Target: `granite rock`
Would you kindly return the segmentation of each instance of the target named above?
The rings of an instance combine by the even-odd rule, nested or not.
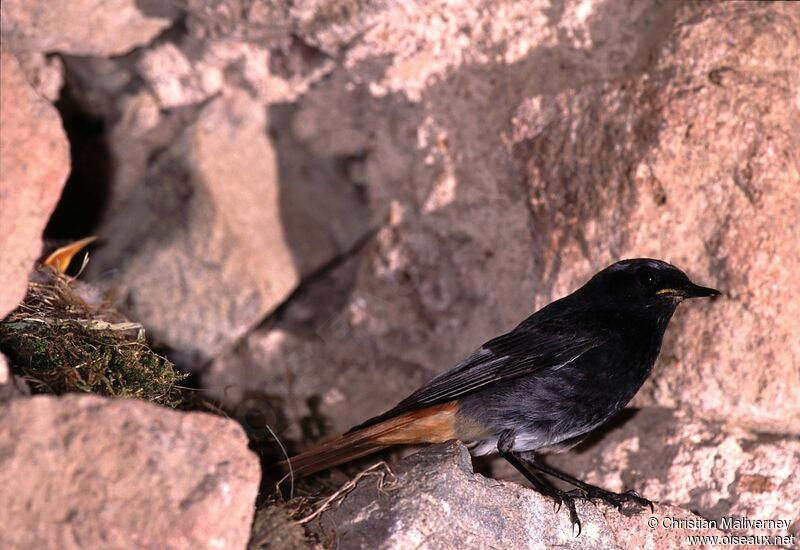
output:
[[[172,411],[134,399],[106,399],[95,396],[71,394],[62,397],[42,396],[15,399],[0,405],[0,517],[6,526],[0,533],[0,545],[5,548],[48,547],[71,548],[99,547],[110,548],[150,547],[169,548],[191,547],[237,549],[246,547],[260,476],[258,460],[247,448],[247,441],[241,428],[233,421],[201,413],[187,413]]]
[[[555,513],[552,501],[534,491],[510,482],[499,482],[473,473],[468,452],[460,443],[449,443],[426,449],[399,462],[394,471],[396,477],[385,475],[383,479],[365,476],[338,506],[331,506],[315,526],[325,536],[333,538],[340,549],[373,548],[385,549],[422,547],[443,549],[470,548],[496,548],[517,549],[565,547],[570,548],[679,548],[687,544],[686,535],[723,535],[715,529],[680,530],[663,528],[657,524],[665,517],[698,521],[703,519],[684,509],[658,505],[652,515],[649,509],[641,513],[629,512],[625,514],[601,504],[577,503],[577,509],[583,528],[579,536],[573,531],[566,509]],[[654,517],[657,523],[655,529],[647,525]]]
[[[0,135],[0,249],[4,253],[0,266],[0,319],[17,306],[27,290],[28,277],[41,251],[43,230],[58,200],[70,169],[69,146],[58,114],[53,106],[39,95],[30,82],[15,55],[4,49],[0,53],[0,117],[2,124]]]

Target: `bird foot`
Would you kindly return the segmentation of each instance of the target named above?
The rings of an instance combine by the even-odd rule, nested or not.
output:
[[[598,501],[602,501],[622,511],[623,504],[627,503],[631,503],[640,508],[650,507],[651,514],[654,510],[653,503],[632,490],[619,493],[612,492],[596,487],[588,489],[575,489],[566,493],[573,499],[583,499],[591,502]]]

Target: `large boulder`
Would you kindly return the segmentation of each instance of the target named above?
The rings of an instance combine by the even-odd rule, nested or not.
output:
[[[98,233],[108,243],[94,255],[87,274],[114,291],[127,315],[144,323],[155,340],[175,351],[179,363],[195,367],[225,351],[286,299],[300,280],[358,244],[369,228],[366,210],[354,187],[345,179],[336,163],[315,157],[281,128],[288,108],[267,109],[243,90],[230,89],[204,106],[162,117],[152,95],[144,92],[125,100],[123,115],[111,134],[119,169],[107,213]]]
[[[121,198],[99,233],[109,244],[95,255],[90,274],[113,274],[102,282],[119,290],[119,298],[129,316],[146,324],[153,338],[179,351],[187,364],[214,356],[249,330],[288,296],[298,282],[298,273],[285,237],[279,208],[278,167],[273,145],[266,132],[266,109],[241,92],[218,98],[201,109],[196,119],[156,158],[146,179]]]
[[[41,97],[29,82],[15,55],[4,49],[0,53],[0,119],[2,126],[0,133],[0,249],[2,253],[0,264],[0,319],[22,300],[34,262],[41,252],[43,230],[58,200],[70,169],[69,146],[58,113],[52,105]]]
[[[800,347],[795,328],[800,319],[800,256],[795,252],[800,242],[800,167],[798,163],[800,112],[796,92],[800,77],[800,39],[794,30],[800,25],[800,9],[782,4],[749,5],[726,3],[681,11],[670,40],[652,68],[632,78],[526,99],[513,119],[512,156],[523,165],[534,227],[547,241],[538,254],[544,282],[537,295],[539,306],[573,289],[600,267],[620,257],[646,256],[663,258],[687,270],[694,279],[724,291],[717,302],[681,306],[667,334],[661,361],[639,402],[693,409],[705,417],[764,431],[800,433]]]
[[[3,40],[12,43],[14,48],[21,51],[56,52],[77,55],[111,56],[124,53],[136,47],[147,43],[171,25],[179,12],[171,3],[152,0],[68,0],[41,4],[24,0],[8,0],[3,2],[0,11],[1,30]]]
[[[443,549],[478,548],[528,549],[533,548],[677,548],[685,546],[687,535],[723,536],[718,529],[700,527],[687,530],[666,528],[662,523],[664,517],[701,523],[703,519],[684,509],[658,505],[652,515],[649,509],[638,514],[626,515],[603,504],[576,503],[583,531],[577,537],[565,508],[555,513],[552,501],[536,492],[511,482],[499,482],[473,473],[468,452],[462,444],[450,443],[426,449],[398,463],[392,475],[377,469],[362,478],[353,491],[345,495],[341,503],[330,506],[314,525],[316,530],[342,550],[362,548],[397,549],[422,547]]]
[[[116,548],[147,547],[245,549],[253,516],[260,475],[257,457],[247,449],[247,441],[241,428],[235,422],[208,414],[175,412],[134,399],[110,399],[74,394],[61,397],[41,396],[15,399],[0,405],[0,515],[5,526],[0,532],[0,546],[7,548],[53,547],[64,548],[91,547]]]

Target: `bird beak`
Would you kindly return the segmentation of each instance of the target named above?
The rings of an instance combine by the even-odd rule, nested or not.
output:
[[[720,295],[720,292],[715,289],[701,286],[691,283],[683,291],[686,298],[711,297]]]
[[[656,295],[664,295],[674,297],[681,299],[691,298],[708,297],[716,296],[720,294],[718,290],[697,285],[690,282],[682,288],[668,288],[662,289],[656,292]]]

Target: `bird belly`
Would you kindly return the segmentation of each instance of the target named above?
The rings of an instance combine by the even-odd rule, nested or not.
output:
[[[515,437],[513,451],[557,452],[566,450],[579,443],[592,431],[607,421],[627,405],[646,379],[653,364],[647,358],[640,362],[627,362],[629,368],[623,371],[616,369],[604,372],[579,364],[562,369],[514,379],[460,399],[459,414],[470,419],[473,424],[483,426],[487,436],[474,439],[470,449],[474,455],[497,453],[497,441],[503,430],[513,430]]]

